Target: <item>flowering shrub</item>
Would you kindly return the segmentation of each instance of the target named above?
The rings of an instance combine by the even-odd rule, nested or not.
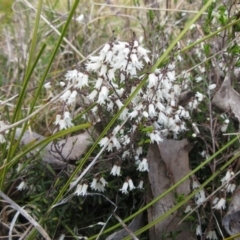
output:
[[[185,106],[180,105],[181,103],[182,92],[187,89],[187,80],[180,82],[176,76],[176,67],[179,60],[172,60],[162,68],[157,69],[152,73],[146,73],[151,65],[148,55],[149,51],[142,47],[136,39],[129,42],[114,41],[106,43],[100,51],[98,56],[90,56],[89,60],[86,64],[86,70],[81,72],[76,69],[68,71],[65,75],[65,82],[64,86],[71,88],[64,92],[60,99],[63,111],[57,113],[55,124],[59,130],[65,129],[73,126],[72,120],[75,116],[70,115],[72,105],[76,104],[77,94],[85,88],[85,96],[84,103],[90,105],[94,103],[90,113],[85,114],[84,118],[91,121],[95,118],[96,123],[99,121],[107,124],[105,115],[111,118],[120,110],[122,110],[114,128],[103,138],[99,142],[100,147],[105,148],[107,152],[113,152],[112,156],[120,158],[123,162],[116,160],[113,164],[110,174],[114,176],[121,176],[121,167],[125,159],[136,159],[133,163],[138,171],[148,171],[148,161],[144,155],[144,147],[148,143],[158,143],[163,141],[163,137],[171,136],[175,138],[187,130],[185,122],[190,120],[190,113],[197,107],[204,97],[200,92],[194,93]],[[146,78],[146,83],[141,90],[136,93],[129,104],[125,105],[127,99],[131,96],[138,85],[138,84]],[[128,193],[127,188],[134,190],[133,184],[128,177],[120,190],[124,193]],[[94,176],[91,188],[101,192],[106,189],[102,186],[96,187],[96,179]],[[85,191],[76,190],[77,194],[85,195]],[[177,59],[181,59],[178,54]]]

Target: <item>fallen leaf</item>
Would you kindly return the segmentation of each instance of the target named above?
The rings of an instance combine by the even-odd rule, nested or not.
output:
[[[230,236],[232,236],[240,233],[240,186],[238,186],[235,191],[230,202],[228,210],[226,214],[223,218],[222,220],[222,224]],[[237,240],[240,240],[240,237],[236,238],[233,239]]]
[[[87,149],[92,143],[90,134],[87,131],[80,134],[70,137],[69,137],[65,140],[60,140],[54,143],[49,143],[41,152],[42,161],[51,165],[55,168],[60,168],[66,165],[66,163],[70,160],[75,160],[79,159],[81,155],[85,153]],[[36,141],[41,141],[45,139],[45,137],[37,133],[27,130],[26,130],[21,140],[21,144],[26,145],[30,144],[32,142]],[[16,140],[20,137],[22,130],[21,128],[17,128],[15,136]]]
[[[189,163],[188,152],[185,147],[189,142],[185,139],[180,141],[164,139],[163,143],[150,145],[147,156],[149,167],[149,180],[150,186],[148,190],[148,202],[168,189],[180,179],[190,172],[189,167]],[[181,220],[177,210],[168,217],[150,229],[150,240],[160,239],[164,239],[172,233],[178,232],[177,239],[195,239],[195,231],[194,233],[189,230],[189,224],[184,222],[178,226],[178,224]],[[148,211],[148,220],[150,222],[162,215],[174,206],[176,202],[175,193],[179,195],[181,194],[188,195],[190,192],[190,180],[187,180],[176,188],[176,193],[172,192],[167,195],[151,207]]]
[[[240,97],[239,93],[234,90],[231,84],[231,77],[229,72],[227,75],[226,75],[221,87],[220,88],[215,94],[212,100],[212,105],[220,109],[224,112],[232,112],[239,121],[240,121],[240,113],[239,109],[240,103]]]

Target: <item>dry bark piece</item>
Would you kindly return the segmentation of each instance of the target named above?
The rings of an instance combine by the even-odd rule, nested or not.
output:
[[[227,212],[225,216],[224,216],[222,220],[222,224],[230,236],[232,236],[240,233],[240,186],[238,186],[233,195]],[[237,240],[240,240],[240,237],[236,238],[233,239]]]
[[[190,172],[189,165],[188,152],[185,147],[189,142],[185,139],[180,141],[164,139],[163,143],[150,145],[147,156],[149,167],[149,180],[150,186],[148,190],[148,202],[168,189],[174,184]],[[178,226],[178,223],[182,220],[177,211],[176,211],[168,217],[150,229],[150,240],[161,239],[172,233],[178,232],[177,239],[195,239],[195,231],[194,233],[189,230],[189,224],[184,222]],[[173,191],[160,200],[149,209],[148,210],[148,220],[150,222],[162,215],[174,206],[176,201]],[[179,196],[181,194],[188,195],[190,192],[190,180],[187,180],[176,188],[176,192]]]
[[[143,225],[144,224],[143,213],[140,214],[134,218],[131,222],[127,227],[131,232],[134,232],[141,228]],[[122,240],[124,237],[129,236],[129,232],[128,232],[124,229],[120,230],[119,231],[112,234],[105,239],[107,240]]]
[[[225,112],[232,112],[238,120],[240,123],[240,113],[239,109],[240,103],[240,94],[234,90],[231,84],[231,77],[229,73],[225,76],[225,77],[221,87],[220,88],[215,94],[212,100],[212,105],[220,109]]]
[[[67,161],[72,160],[77,160],[81,155],[85,153],[87,149],[92,143],[90,134],[86,131],[86,132],[79,134],[75,136],[69,137],[65,140],[61,140],[56,142],[57,143],[50,143],[42,150],[41,155],[43,162],[47,163],[51,165],[55,168],[60,168],[66,165]],[[25,145],[29,144],[34,141],[41,141],[45,139],[45,137],[37,133],[33,132],[26,130],[21,140],[21,144]],[[22,130],[21,128],[17,128],[15,136],[17,140],[19,138]]]

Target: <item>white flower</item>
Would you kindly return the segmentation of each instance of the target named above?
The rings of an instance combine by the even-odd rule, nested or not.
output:
[[[148,88],[150,88],[155,87],[158,81],[158,79],[154,73],[150,73],[152,74],[149,74],[148,79],[149,85],[148,83]]]
[[[128,193],[127,189],[129,184],[128,181],[125,181],[122,188],[120,190],[122,193],[127,194],[128,194]]]
[[[121,174],[120,175],[121,166],[120,168],[119,164],[114,164],[110,173],[111,174],[114,176],[120,176]]]
[[[145,189],[143,187],[143,182],[144,184],[143,180],[140,180],[139,185],[138,184],[137,188],[141,189]]]
[[[143,153],[143,149],[142,146],[140,146],[136,149],[136,153],[138,156],[142,154]]]
[[[20,172],[21,169],[22,171],[23,164],[22,163],[18,163],[18,165],[16,171],[19,172]]]
[[[229,121],[230,123],[229,119],[226,119],[223,124],[221,128],[222,133],[223,132],[227,132],[226,131],[228,127]]]
[[[112,62],[113,52],[114,51],[108,51],[106,57],[105,62],[109,62],[110,64]]]
[[[160,112],[158,116],[158,121],[159,123],[164,125],[167,124],[168,120],[167,116],[166,115],[166,114],[161,111]]]
[[[192,29],[196,28],[196,24],[192,24],[189,28],[190,30],[194,30]]]
[[[115,102],[117,105],[120,110],[122,106],[124,106],[120,99],[117,99]]]
[[[62,88],[63,87],[67,84],[65,82],[61,81],[60,80],[59,84]]]
[[[206,237],[208,239],[217,240],[218,239],[215,231],[213,230],[214,231],[209,231]]]
[[[99,90],[101,88],[103,80],[103,78],[99,77],[96,82],[95,87],[95,88]]]
[[[222,198],[217,202],[219,203],[216,203],[213,207],[213,209],[225,209],[226,207],[225,203],[226,205],[226,200],[223,198]]]
[[[219,200],[218,196],[217,198],[216,196],[212,202],[212,204],[214,204],[215,205]]]
[[[102,184],[105,188],[105,185],[107,185],[107,182],[102,176],[99,180]]]
[[[75,69],[73,70],[68,71],[65,75],[66,80],[69,81],[76,81],[76,80],[78,76],[78,71]]]
[[[105,44],[103,48],[100,52],[102,52],[107,53],[111,47],[108,43],[106,44]]]
[[[118,125],[114,128],[113,133],[114,134],[120,133],[119,132],[121,128],[121,127],[122,126]]]
[[[189,108],[192,109],[196,109],[199,104],[198,100],[196,99],[194,99],[188,103]]]
[[[25,181],[23,181],[17,186],[17,190],[20,191],[27,189],[28,189],[28,187]]]
[[[124,159],[125,159],[130,156],[130,152],[127,150],[123,152],[122,157]]]
[[[153,104],[149,104],[148,108],[148,112],[150,117],[155,117],[156,116],[156,112]]]
[[[156,106],[160,111],[164,111],[165,109],[164,105],[160,102],[158,101],[156,105]]]
[[[121,89],[116,89],[117,94],[121,97],[122,96],[124,92],[124,88],[119,88]]]
[[[130,58],[133,64],[134,65],[138,63],[138,59],[136,54],[132,54],[131,53]]]
[[[92,62],[87,63],[86,66],[87,71],[95,71],[99,69],[102,65],[102,64],[99,57],[90,57],[90,61]],[[92,58],[98,58],[93,60],[95,61],[91,61]]]
[[[189,205],[188,205],[185,210],[184,213],[188,213],[188,212],[192,211],[192,207]]]
[[[91,188],[94,190],[96,190],[100,192],[104,192],[105,190],[105,188],[104,188],[107,183],[103,177],[102,176],[99,180],[97,177],[94,177],[92,182],[91,184]]]
[[[77,87],[81,89],[83,86],[88,86],[88,75],[86,74],[81,74],[79,78],[78,76],[78,80],[77,78],[78,82]]]
[[[98,179],[94,177],[92,182],[90,186],[92,189],[96,190],[97,182]]]
[[[134,189],[135,189],[135,187],[133,183],[132,179],[128,178],[128,182],[130,191]]]
[[[138,166],[137,170],[142,171],[149,171],[148,164],[148,160],[145,158],[143,158],[141,162]]]
[[[59,123],[59,130],[62,130],[67,128],[67,127],[66,123],[64,119],[60,119],[58,125]]]
[[[96,189],[94,189],[100,192],[104,192],[105,191],[105,187],[99,182],[97,182],[96,187]]]
[[[108,146],[107,145],[109,142],[109,138],[107,137],[102,138],[99,142],[99,145],[102,147]]]
[[[202,234],[202,232],[201,225],[197,225],[196,231],[196,235],[197,235],[201,236]]]
[[[206,71],[205,67],[203,67],[199,66],[199,69],[201,73],[207,72]]]
[[[87,195],[87,191],[88,185],[89,184],[85,183],[82,185],[83,184],[78,184],[77,187],[76,191],[74,193],[79,196],[80,195],[84,196]]]
[[[197,123],[192,123],[193,128],[196,134],[199,134],[200,132],[196,124]]]
[[[46,89],[50,89],[51,87],[51,82],[48,82],[44,84],[44,88]]]
[[[129,144],[131,140],[129,136],[127,135],[125,135],[121,137],[121,143],[126,146],[127,145]]]
[[[105,64],[104,64],[101,66],[100,73],[101,76],[106,76],[107,70],[107,65]]]
[[[69,112],[67,111],[65,112],[64,113],[64,120],[66,124],[67,129],[68,128],[72,126],[73,126],[72,121],[72,119]]]
[[[198,92],[196,92],[195,96],[198,100],[200,102],[204,99],[204,95]]]
[[[77,92],[78,91],[74,90],[69,97],[67,101],[67,104],[70,105],[75,103],[76,101]]]
[[[175,121],[175,123],[181,123],[181,119],[180,119],[179,115],[176,114],[174,117]]]
[[[66,101],[69,97],[71,94],[71,92],[72,91],[68,90],[59,98],[63,101]]]
[[[109,101],[107,105],[107,109],[108,111],[112,111],[114,106],[114,103],[111,101]]]
[[[151,52],[150,51],[143,48],[144,47],[139,46],[137,47],[137,51],[139,55],[139,56],[143,56],[144,59],[146,63],[150,63],[151,62],[149,58],[148,57],[147,53]]]
[[[212,84],[207,87],[209,88],[207,89],[212,90],[216,88],[216,84]]]
[[[160,133],[158,131],[154,131],[151,133],[146,134],[150,137],[151,141],[151,143],[155,143],[153,142],[159,143],[163,141],[164,140],[160,137]]]
[[[138,116],[138,111],[136,110],[132,111],[134,112],[129,113],[130,118],[131,120],[136,117]]]
[[[171,82],[175,80],[175,71],[171,71],[167,72],[167,74],[168,78]]]
[[[120,120],[125,120],[128,115],[128,109],[126,108],[125,107],[119,117]]]
[[[233,173],[232,169],[228,169],[225,176],[221,179],[222,184],[227,183],[225,182],[229,182],[229,180],[230,180],[233,175],[234,177],[234,171]]]
[[[110,44],[107,43],[107,45],[106,43],[100,52],[100,59],[102,62],[105,58],[107,53],[110,49],[111,48]]]
[[[142,113],[145,118],[148,118],[149,115],[148,112],[144,111]]]
[[[195,189],[199,187],[199,184],[195,181],[193,181],[192,184],[192,189]]]
[[[228,184],[227,188],[227,192],[229,192],[233,193],[236,187],[236,184],[232,183],[231,183],[229,184]]]
[[[102,86],[101,90],[99,94],[98,101],[99,104],[104,104],[106,99],[107,99],[109,91],[107,87],[106,86]]]
[[[80,23],[83,21],[84,17],[84,15],[82,14],[80,15],[76,18],[76,20],[79,24]]]
[[[95,88],[90,94],[89,93],[88,99],[94,101],[94,98],[97,96],[98,92]]]
[[[233,169],[228,169],[227,173],[226,171],[225,181],[228,182],[234,174],[235,173],[231,170]]]
[[[80,193],[82,189],[83,185],[82,187],[82,184],[78,184],[77,187],[76,192],[75,190],[75,194],[80,195]],[[70,185],[71,185],[71,184],[70,183]]]
[[[197,81],[195,82],[200,82],[204,79],[200,76],[199,76],[198,77],[197,76],[195,80]]]
[[[121,148],[121,145],[115,136],[113,136],[111,140],[114,146],[114,148],[115,146],[117,150]]]
[[[205,198],[206,200],[205,193],[202,189],[200,190],[195,195],[195,201],[197,205],[201,205],[203,202],[204,204]]]

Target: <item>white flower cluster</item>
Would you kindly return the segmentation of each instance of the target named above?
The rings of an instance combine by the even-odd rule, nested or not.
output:
[[[77,188],[75,192],[73,193],[79,196],[80,195],[84,196],[87,195],[88,183],[86,182],[82,183],[81,183],[77,185]]]
[[[138,142],[133,138],[133,134],[143,127],[149,130],[144,132],[144,137],[149,139],[150,143],[159,143],[163,141],[163,137],[170,135],[176,138],[181,133],[187,130],[185,121],[190,119],[190,112],[197,107],[199,103],[203,100],[204,96],[198,92],[189,99],[186,104],[180,104],[181,94],[186,88],[187,83],[181,84],[177,80],[175,71],[177,62],[173,61],[169,62],[168,65],[156,70],[151,73],[139,73],[151,64],[150,60],[148,56],[149,51],[140,46],[138,41],[135,40],[128,42],[115,41],[106,43],[97,56],[91,56],[86,64],[86,71],[82,72],[75,70],[68,71],[65,76],[67,89],[59,99],[64,105],[62,113],[58,113],[55,123],[59,130],[65,129],[73,126],[69,108],[75,103],[78,92],[87,87],[89,91],[84,91],[87,97],[88,101],[97,103],[88,114],[97,115],[104,123],[106,112],[108,118],[115,115],[121,108],[122,111],[118,120],[118,125],[99,142],[100,146],[105,148],[110,152],[119,151],[122,155],[123,160],[129,157],[142,160],[138,160],[138,165],[137,170],[141,172],[148,171],[148,160],[142,156],[142,149],[138,146]],[[147,82],[143,87],[134,97],[128,106],[122,109],[126,101],[136,89],[138,85],[144,78]],[[90,188],[98,191],[103,192],[105,185],[99,180],[94,178]],[[121,164],[115,163],[111,171],[112,176],[121,176]],[[121,190],[123,193],[127,193],[127,188],[134,189],[133,185],[130,180],[127,180]],[[81,195],[85,194],[84,184],[76,189],[76,194]],[[119,126],[128,119],[123,128]]]
[[[186,130],[185,120],[190,118],[189,110],[197,108],[198,104],[202,101],[204,97],[201,93],[197,92],[195,96],[189,102],[187,106],[182,106],[178,104],[182,88],[176,81],[175,70],[175,62],[171,62],[168,66],[163,69],[156,69],[155,72],[148,75],[146,86],[136,95],[129,106],[125,108],[119,118],[121,120],[125,120],[128,116],[134,128],[128,133],[123,131],[117,136],[106,136],[100,142],[100,146],[107,146],[108,151],[113,151],[114,147],[118,150],[124,145],[130,142],[130,134],[138,128],[138,124],[144,122],[152,125],[152,131],[147,133],[151,143],[155,142],[159,143],[163,140],[161,136],[166,136],[173,133],[175,138],[180,133]],[[124,102],[136,88],[136,86],[145,76],[139,77],[139,70],[142,70],[144,66],[142,59],[149,65],[150,61],[147,55],[148,51],[140,46],[137,40],[130,42],[109,42],[103,47],[98,56],[91,56],[89,61],[86,66],[88,72],[96,72],[97,77],[92,92],[87,96],[91,101],[95,101],[101,106],[105,106],[105,109],[109,112],[115,113],[122,107]],[[98,106],[91,110],[94,114],[98,110]],[[125,139],[124,144],[122,139]]]
[[[122,193],[127,194],[128,194],[128,190],[127,190],[129,186],[129,189],[130,191],[134,189],[135,189],[135,187],[131,178],[127,177],[123,185],[123,186],[120,190]]]
[[[218,238],[216,234],[215,230],[211,230],[207,233],[206,238],[206,239],[213,240],[218,240]]]
[[[100,177],[96,176],[95,178],[94,176],[92,183],[91,182],[91,187],[92,189],[100,192],[104,192],[105,191],[105,187],[107,184],[106,180],[102,177]]]
[[[216,204],[211,208],[220,210],[221,209],[225,209],[226,207],[225,203],[226,205],[226,199],[224,198],[219,199],[217,196],[213,201],[213,204]]]
[[[76,98],[78,94],[77,90],[82,88],[86,86],[88,86],[88,75],[84,73],[82,73],[75,69],[75,70],[68,71],[65,76],[65,78],[67,82],[67,84],[60,84],[67,87],[72,86],[72,87],[64,92],[60,98],[60,102],[61,100],[63,102],[65,106],[64,105],[65,112],[64,110],[62,114],[57,114],[56,117],[55,125],[59,126],[59,130],[66,129],[72,126],[73,126],[72,120],[69,109],[68,108],[76,103]]]
[[[17,190],[20,191],[28,189],[28,185],[27,185],[26,181],[22,180],[24,181],[21,181],[19,185],[17,186]]]
[[[232,169],[228,169],[225,176],[221,179],[222,185],[224,185],[225,188],[228,193],[233,193],[236,187],[236,184],[231,180],[234,176],[234,171],[233,173]]]
[[[137,170],[142,171],[149,171],[148,164],[148,160],[145,158],[143,158],[141,162],[139,164]]]
[[[195,195],[195,201],[196,205],[200,205],[204,203],[206,199],[204,190],[202,189],[200,189]],[[199,184],[194,180],[192,183],[192,188],[193,190],[199,188]]]
[[[70,127],[73,126],[72,121],[72,119],[69,112],[67,111],[65,111],[63,115],[63,119],[62,116],[59,114],[56,115],[56,120],[54,124],[57,125],[59,125],[59,130],[65,129]]]

